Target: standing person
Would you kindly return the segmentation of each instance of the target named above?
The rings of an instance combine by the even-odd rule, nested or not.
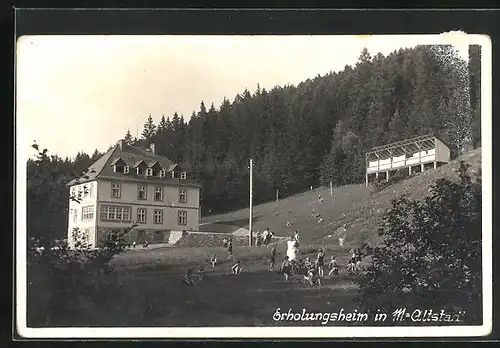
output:
[[[359,248],[357,248],[356,251],[356,259],[355,268],[357,272],[361,271],[361,268],[362,254]]]
[[[352,258],[348,261],[347,270],[349,273],[353,273],[355,268],[355,264]]]
[[[276,254],[276,244],[273,244],[271,251],[269,267],[269,271],[274,271],[275,262]]]
[[[269,232],[269,228],[266,228],[263,232],[261,237],[262,239],[262,244],[265,245],[266,245],[267,240]]]
[[[234,254],[233,253],[233,244],[232,239],[229,239],[227,246],[228,254],[228,258],[226,259],[228,259],[232,258]]]
[[[198,270],[199,280],[201,281],[203,278],[205,273],[204,266],[202,265],[200,265]]]
[[[215,268],[215,267],[217,263],[217,255],[215,254],[213,255],[212,256],[210,260],[210,262],[213,268]]]
[[[299,243],[300,237],[297,230],[296,232],[295,230],[294,238],[297,243]]]
[[[328,266],[329,266],[330,269],[328,274],[329,276],[333,274],[337,275],[339,274],[338,269],[338,264],[336,259],[335,256],[332,256]]]
[[[357,256],[355,248],[350,250],[351,254],[351,258],[348,264],[348,268],[349,272],[354,272],[356,269]]]
[[[324,272],[323,267],[324,269],[324,252],[323,248],[321,248],[318,253],[316,261],[316,266],[318,271],[318,275],[319,277],[323,277]]]
[[[287,257],[286,255],[284,260],[281,266],[281,273],[283,274],[285,281],[288,281],[289,276],[291,276],[291,266],[288,255]]]
[[[339,245],[341,247],[343,247],[345,239],[345,237],[347,229],[347,225],[345,224],[344,224],[342,230],[341,235],[338,239]]]
[[[261,230],[257,230],[256,237],[256,246],[259,247],[260,247],[262,241],[261,239],[262,235],[260,231]]]
[[[266,238],[265,245],[268,246],[269,246],[270,243],[274,234],[272,231],[269,231]]]
[[[223,242],[223,247],[226,248],[228,247],[228,240],[225,236],[222,242]]]
[[[306,257],[305,262],[304,261],[305,268],[309,269],[312,268],[313,265],[312,262],[311,262],[309,257]]]
[[[298,261],[298,247],[297,243],[294,239],[293,236],[291,236],[289,241],[287,241],[287,251],[286,255],[287,255],[289,261],[293,263],[294,262]]]

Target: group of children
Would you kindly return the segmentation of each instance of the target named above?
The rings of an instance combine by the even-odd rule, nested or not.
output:
[[[312,263],[309,257],[299,260],[296,255],[285,255],[285,259],[281,265],[280,272],[283,276],[285,281],[288,281],[292,274],[303,274],[302,282],[308,283],[312,286],[316,285],[321,286],[321,280],[324,276],[325,268],[325,251],[322,247],[318,252],[316,258]],[[351,257],[347,266],[347,270],[350,274],[361,270],[361,265],[362,255],[359,249],[350,249]],[[328,276],[339,275],[339,266],[335,256],[331,256],[328,266]],[[273,233],[266,229],[262,235],[258,231],[256,236],[261,236],[261,242],[259,243],[259,238],[256,239],[258,247],[262,244],[268,246]],[[277,253],[276,249],[277,245],[274,242],[271,246],[271,250],[269,258],[269,271],[275,271],[275,266]],[[224,238],[223,244],[227,249],[229,255],[227,259],[234,257],[233,250],[232,239]],[[240,261],[236,259],[231,268],[232,274],[242,274],[243,268]],[[297,255],[300,237],[297,230],[290,239],[293,243]],[[193,270],[189,269],[186,274],[183,282],[188,285],[194,285],[192,278]],[[217,255],[213,254],[209,261],[210,265],[215,268],[218,262]],[[200,266],[198,270],[199,281],[204,278],[204,267]]]
[[[193,278],[193,269],[188,269],[184,277],[184,279],[183,283],[186,285],[195,285]],[[233,274],[239,274],[243,271],[243,267],[241,265],[241,261],[235,261],[235,262],[231,268]],[[200,281],[204,278],[205,270],[203,265],[200,265],[197,272],[199,281]],[[216,254],[212,255],[209,261],[210,265],[214,268],[216,267],[218,261],[217,256]]]
[[[254,236],[255,246],[259,247],[263,245],[264,246],[269,246],[274,235],[274,233],[270,231],[269,227],[262,232],[259,230],[257,230]]]
[[[286,256],[281,267],[281,272],[283,275],[286,282],[289,278],[293,273],[303,274],[302,282],[308,282],[311,286],[316,285],[321,286],[321,278],[324,277],[325,257],[324,249],[319,249],[317,256],[314,262],[311,262],[309,257],[306,258],[296,263]],[[338,275],[338,264],[335,256],[332,256],[328,265],[329,271],[328,275],[330,276],[333,274]]]
[[[226,260],[234,257],[233,248],[233,243],[232,238],[223,238],[223,244],[224,248],[226,248],[228,252],[228,256]],[[188,269],[184,277],[183,283],[186,285],[194,285],[193,276],[193,269]],[[241,265],[241,261],[235,261],[231,269],[233,274],[239,274],[243,271],[243,267]],[[218,263],[218,258],[216,254],[213,254],[208,262],[214,269]],[[200,282],[203,278],[205,273],[204,265],[200,265],[197,272]]]

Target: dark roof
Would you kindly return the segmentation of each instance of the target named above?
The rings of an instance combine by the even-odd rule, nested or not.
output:
[[[167,174],[165,178],[147,177],[143,175],[138,175],[133,168],[141,162],[144,162],[149,168],[156,164],[160,166],[168,172],[171,172],[177,165],[167,158],[151,152],[142,148],[134,146],[125,146],[121,149],[119,145],[117,144],[92,164],[89,167],[85,175],[68,182],[69,186],[94,180],[98,178],[115,179],[149,181],[161,182],[166,181],[170,181],[177,182],[177,179],[173,179]],[[123,162],[131,168],[129,174],[115,173],[112,165],[119,161]],[[188,180],[185,184],[196,185],[192,180]]]

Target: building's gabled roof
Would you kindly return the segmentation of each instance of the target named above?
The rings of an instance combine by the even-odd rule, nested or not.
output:
[[[160,166],[161,168],[161,164],[157,161],[156,160],[154,161],[153,162],[149,164],[149,168],[154,168],[156,166]],[[168,170],[168,168],[165,168],[165,170]]]
[[[148,166],[143,159],[140,159],[136,161],[132,166],[133,168],[137,168],[142,164],[147,167]]]
[[[126,162],[120,157],[118,157],[114,159],[110,164],[110,165],[114,165],[119,163],[120,162],[126,165]]]
[[[70,181],[67,185],[70,186],[74,185],[88,181],[92,181],[96,179],[104,168],[107,163],[110,162],[110,159],[114,154],[119,147],[117,144],[116,146],[111,149],[103,155],[92,164],[89,167],[85,174],[85,178],[83,177],[76,178]]]
[[[121,145],[117,144],[90,166],[84,177],[77,178],[69,182],[67,186],[70,186],[94,180],[98,178],[133,180],[162,181],[170,180],[167,175],[167,178],[151,177],[146,177],[143,175],[137,175],[136,171],[131,171],[127,174],[114,171],[113,165],[121,161],[131,167],[135,167],[142,162],[149,167],[158,165],[166,171],[171,172],[174,168],[179,167],[169,159],[142,148],[134,146]],[[189,181],[183,181],[187,184],[198,185]]]

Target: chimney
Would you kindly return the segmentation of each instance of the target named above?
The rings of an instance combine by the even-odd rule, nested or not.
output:
[[[120,150],[123,150],[124,146],[124,140],[122,139],[118,141],[118,143]]]
[[[151,143],[150,146],[151,153],[155,154],[155,144],[153,143]]]

